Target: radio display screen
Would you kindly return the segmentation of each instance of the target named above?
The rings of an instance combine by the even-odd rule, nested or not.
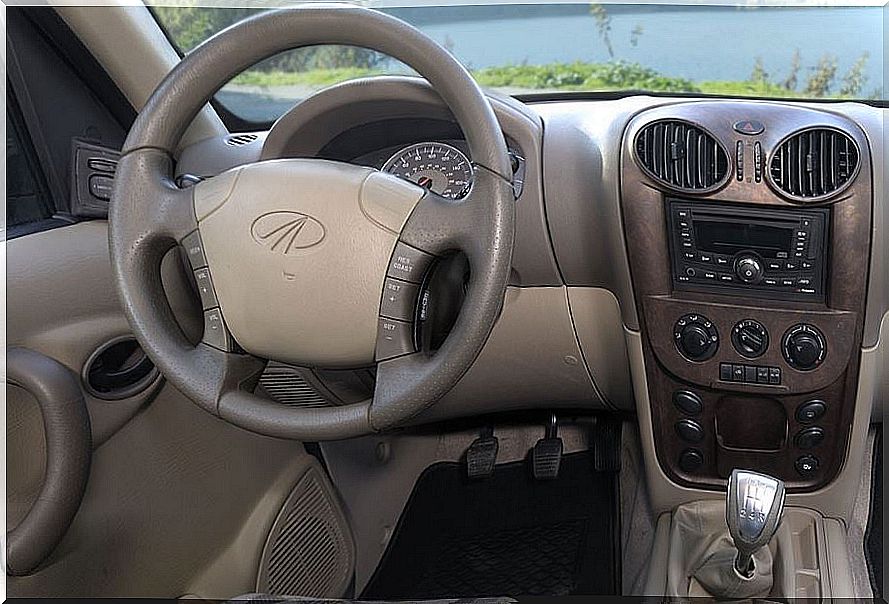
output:
[[[694,223],[694,232],[697,250],[729,255],[746,250],[756,250],[761,253],[766,252],[790,252],[795,230],[793,226],[785,227],[752,223],[713,221],[696,219]]]

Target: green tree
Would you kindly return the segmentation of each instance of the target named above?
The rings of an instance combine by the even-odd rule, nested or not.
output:
[[[812,72],[808,79],[804,93],[809,97],[820,98],[828,95],[835,79],[837,70],[837,61],[836,57],[829,54],[825,54],[819,60],[818,64],[812,68]]]
[[[801,66],[801,54],[799,48],[795,48],[793,56],[792,54],[790,69],[787,76],[781,84],[786,90],[795,90],[798,84],[798,77]]]
[[[756,84],[768,84],[769,76],[765,69],[762,58],[758,56],[755,59],[753,69],[750,76],[750,81]]]
[[[869,52],[864,52],[855,62],[843,78],[841,87],[839,93],[840,96],[849,97],[857,97],[863,88],[868,78],[864,71],[869,58]]]
[[[153,6],[154,13],[173,41],[184,52],[188,52],[209,37],[231,25],[265,10],[256,8],[210,8],[191,6],[160,6]],[[368,49],[345,46],[323,45],[298,49],[282,53],[262,62],[253,68],[260,71],[302,71],[314,69],[359,68],[369,69],[379,65],[389,58]]]
[[[590,4],[590,13],[595,20],[598,33],[605,46],[610,58],[614,58],[614,52],[610,38],[611,26],[611,18],[603,4],[596,3]]]

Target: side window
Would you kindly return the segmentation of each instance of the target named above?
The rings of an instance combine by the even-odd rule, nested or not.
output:
[[[6,217],[6,228],[50,218],[52,211],[49,196],[43,183],[43,177],[39,169],[33,149],[22,120],[16,113],[12,99],[8,99],[7,112],[6,161],[7,186],[6,201],[7,208]]]

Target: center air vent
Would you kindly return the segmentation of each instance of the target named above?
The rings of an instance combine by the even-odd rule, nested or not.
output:
[[[676,190],[700,193],[712,191],[724,183],[729,173],[729,159],[726,150],[714,137],[698,127],[686,122],[674,120],[655,121],[641,129],[635,138],[635,153],[637,161],[648,175]]]
[[[777,146],[770,160],[770,175],[773,185],[789,197],[804,201],[818,201],[845,189],[853,180],[859,167],[859,152],[856,144],[849,135],[837,130],[826,128],[813,128],[793,134]]]

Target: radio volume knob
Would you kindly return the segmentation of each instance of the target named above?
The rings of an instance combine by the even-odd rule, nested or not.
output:
[[[744,282],[753,284],[759,282],[763,275],[763,269],[761,263],[755,256],[750,255],[746,255],[739,258],[735,267],[735,271],[739,279]]]

